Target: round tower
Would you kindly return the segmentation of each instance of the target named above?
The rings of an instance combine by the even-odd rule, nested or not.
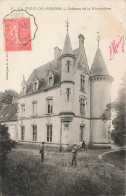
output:
[[[92,65],[90,72],[90,106],[91,128],[91,140],[92,146],[97,147],[109,147],[111,146],[109,142],[109,134],[111,123],[111,121],[110,120],[106,121],[103,120],[102,116],[106,109],[106,105],[111,102],[111,84],[113,80],[114,79],[110,76],[105,63],[100,49],[98,44],[98,48]]]
[[[74,61],[75,55],[74,57],[73,53],[69,36],[68,31],[67,33],[63,50],[61,57],[60,55],[61,65],[61,106],[60,115],[67,115],[73,116],[74,114],[74,97],[73,99],[74,91]]]
[[[75,57],[73,53],[69,36],[68,31],[68,26],[67,27],[67,33],[66,37],[62,54],[60,57],[61,65],[61,79],[60,98],[60,114],[59,114],[61,119],[60,134],[60,151],[62,148],[62,146],[67,147],[72,144],[71,142],[72,126],[71,121],[73,120],[74,114],[74,59]],[[68,25],[68,23],[66,24]]]

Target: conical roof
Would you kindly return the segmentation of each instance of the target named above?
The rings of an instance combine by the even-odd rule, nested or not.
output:
[[[96,55],[95,55],[93,63],[91,68],[90,73],[91,76],[106,75],[110,76],[105,63],[100,49],[99,47],[96,52]]]
[[[69,36],[69,34],[67,33],[65,41],[63,50],[62,55],[67,54],[73,54],[72,48]]]

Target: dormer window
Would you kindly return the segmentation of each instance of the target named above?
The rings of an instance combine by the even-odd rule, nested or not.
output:
[[[53,77],[49,77],[49,86],[52,86],[53,84]]]
[[[40,81],[36,80],[33,82],[33,91],[37,91],[38,90],[39,82]]]
[[[50,87],[53,86],[54,82],[54,74],[52,73],[50,73],[48,77],[48,84]]]
[[[37,82],[35,82],[34,85],[34,91],[37,91]]]

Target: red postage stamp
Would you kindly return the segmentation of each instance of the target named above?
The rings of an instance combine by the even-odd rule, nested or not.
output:
[[[8,51],[16,51],[31,50],[31,33],[30,22],[30,18],[16,18],[14,19],[5,19],[4,21],[5,37],[5,50]]]

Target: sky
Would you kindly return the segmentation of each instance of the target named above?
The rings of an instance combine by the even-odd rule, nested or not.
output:
[[[0,60],[0,91],[4,91],[10,89],[17,91],[19,93],[21,90],[21,85],[24,74],[26,81],[34,69],[49,62],[54,59],[54,47],[58,46],[61,49],[63,49],[66,33],[66,29],[65,22],[68,17],[69,23],[69,34],[72,46],[73,49],[78,48],[79,43],[78,36],[79,34],[83,34],[85,38],[84,45],[85,50],[87,57],[89,68],[91,68],[97,48],[97,32],[101,35],[100,48],[105,61],[107,67],[110,74],[114,79],[112,86],[112,100],[116,99],[118,90],[120,86],[121,80],[126,69],[126,43],[125,45],[126,37],[126,24],[124,19],[126,18],[125,1],[121,0],[116,1],[112,0],[105,0],[101,1],[97,0],[92,1],[90,0],[75,0],[71,1],[65,0],[42,1],[36,0],[26,1],[22,0],[22,1],[13,0],[9,1],[5,0],[1,0],[0,3]],[[8,52],[9,77],[6,81],[6,60],[5,41],[3,23],[3,18],[8,14],[14,9],[26,9],[27,6],[28,12],[33,15],[34,15],[36,23],[38,27],[35,38],[32,42],[32,51],[14,51]],[[122,51],[122,44],[121,42],[118,49],[118,53],[114,55],[114,59],[110,61],[110,51],[109,47],[113,41],[118,42],[123,35],[124,37],[124,51]],[[31,25],[31,32],[33,35],[34,29],[34,25],[32,20]],[[96,10],[96,8],[111,8],[108,10]],[[63,10],[55,10],[52,8],[57,8],[58,7]],[[41,10],[44,8],[46,10]]]

